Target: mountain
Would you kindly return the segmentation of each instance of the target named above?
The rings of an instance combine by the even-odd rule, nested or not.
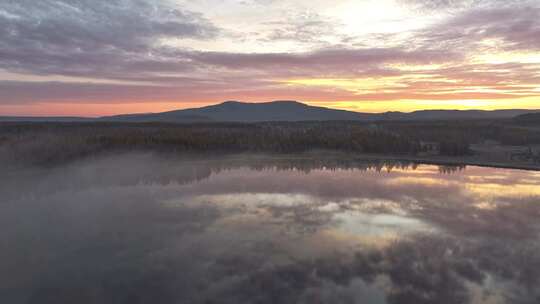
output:
[[[246,122],[269,121],[300,121],[323,120],[358,120],[364,118],[369,118],[369,114],[364,114],[342,110],[331,109],[322,107],[315,107],[294,101],[278,101],[263,103],[246,103],[234,101],[228,101],[223,103],[199,108],[180,110],[154,114],[127,115],[104,117],[100,120],[115,121],[126,121],[147,122],[151,121],[168,122],[216,121],[223,122]]]
[[[157,113],[120,115],[103,117],[93,119],[73,117],[0,117],[0,121],[65,122],[103,121],[110,122],[161,122],[180,123],[203,122],[251,122],[274,121],[315,121],[344,120],[356,121],[423,120],[454,120],[477,119],[508,119],[528,113],[540,113],[540,110],[498,110],[492,111],[470,110],[463,111],[455,110],[425,110],[408,113],[398,112],[374,113],[364,113],[320,107],[311,106],[295,101],[277,101],[262,103],[249,103],[234,101],[228,101],[223,103],[204,107]]]
[[[112,116],[100,118],[101,120],[112,121],[145,122],[209,122],[213,121],[228,122],[288,121],[346,120],[357,121],[396,120],[450,120],[473,119],[489,119],[512,118],[518,115],[539,111],[525,110],[498,110],[492,111],[470,110],[463,111],[457,110],[425,110],[408,113],[398,112],[374,113],[364,113],[311,106],[295,101],[278,101],[262,103],[248,103],[233,101],[228,101],[220,104],[197,108],[159,113]]]
[[[540,110],[529,110],[514,109],[510,110],[493,110],[489,111],[481,110],[422,110],[409,113],[397,112],[387,112],[379,115],[381,120],[458,120],[481,119],[510,119],[520,115],[529,113],[540,112]]]

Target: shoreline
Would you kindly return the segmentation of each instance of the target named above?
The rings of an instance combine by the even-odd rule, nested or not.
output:
[[[248,152],[242,153],[220,154],[211,153],[205,154],[179,153],[165,153],[157,151],[119,151],[96,154],[63,163],[56,163],[50,166],[36,166],[44,168],[76,163],[109,156],[136,153],[147,153],[169,157],[176,158],[183,161],[211,161],[218,160],[241,161],[249,161],[272,160],[276,161],[297,160],[323,160],[370,161],[377,162],[388,161],[407,162],[428,165],[453,166],[470,166],[533,171],[540,171],[540,164],[510,161],[501,159],[482,159],[483,155],[479,154],[471,156],[456,157],[446,156],[426,156],[379,154],[358,153],[327,150],[313,150],[311,151],[292,153],[282,153]],[[7,169],[15,170],[35,165],[6,161],[6,165]],[[5,161],[0,157],[0,163]]]
[[[238,158],[255,160],[260,158],[283,159],[312,159],[316,158],[325,159],[339,159],[339,158],[359,161],[363,160],[372,161],[399,161],[410,162],[429,165],[470,166],[520,170],[535,171],[540,171],[540,164],[514,162],[498,160],[483,160],[478,158],[478,156],[461,157],[439,156],[420,156],[398,155],[365,154],[359,153],[353,153],[334,151],[310,151],[296,154],[267,154],[261,153],[229,155],[224,157],[234,159]]]
[[[540,171],[540,164],[526,163],[516,163],[484,160],[472,159],[463,159],[447,157],[418,157],[410,156],[412,157],[394,156],[370,156],[364,155],[359,157],[362,159],[385,160],[408,161],[431,165],[459,165],[483,167],[487,167],[505,169],[536,171]]]

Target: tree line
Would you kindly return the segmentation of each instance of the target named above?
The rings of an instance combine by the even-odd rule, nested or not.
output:
[[[279,122],[257,123],[206,123],[184,124],[146,123],[0,123],[0,156],[8,157],[12,159],[40,163],[51,163],[79,158],[99,153],[110,152],[139,150],[196,153],[231,153],[252,152],[293,153],[319,149],[361,153],[409,155],[415,155],[422,151],[421,141],[426,140],[440,142],[440,154],[456,156],[470,154],[469,144],[476,139],[471,136],[472,132],[468,128],[435,123],[379,123],[337,122]]]

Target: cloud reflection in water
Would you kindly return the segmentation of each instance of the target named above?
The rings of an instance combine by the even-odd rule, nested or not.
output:
[[[540,245],[539,239],[540,195],[535,185],[540,183],[540,176],[537,172],[471,167],[459,171],[454,168],[396,163],[377,163],[333,161],[256,159],[246,162],[230,159],[185,161],[148,155],[125,155],[48,169],[30,168],[16,172],[2,172],[0,226],[1,252],[0,299],[6,303],[377,303],[537,303],[540,298]]]

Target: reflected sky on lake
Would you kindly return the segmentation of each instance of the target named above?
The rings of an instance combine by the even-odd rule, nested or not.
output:
[[[132,154],[85,161],[56,168],[28,168],[0,173],[1,208],[0,217],[0,303],[7,303],[395,303],[540,303],[540,172],[490,168],[422,165],[393,161],[282,159],[245,156],[219,159],[175,159],[143,154]]]

